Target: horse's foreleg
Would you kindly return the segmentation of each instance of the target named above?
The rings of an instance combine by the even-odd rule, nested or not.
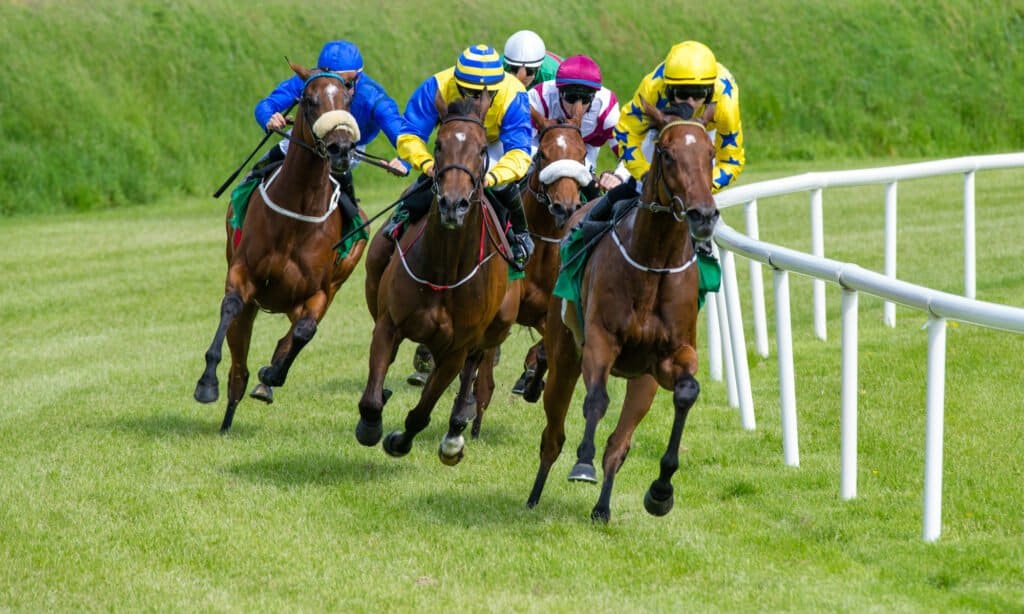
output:
[[[499,348],[492,348],[485,351],[483,357],[479,363],[473,388],[473,393],[476,401],[475,414],[471,431],[471,435],[474,440],[479,437],[483,417],[493,397],[493,393],[495,386],[494,375],[495,357]]]
[[[374,446],[379,442],[383,434],[382,421],[382,412],[388,396],[383,386],[388,368],[393,363],[401,338],[390,320],[385,315],[375,323],[370,349],[368,381],[358,405],[360,416],[355,431],[356,438],[363,446]]]
[[[460,384],[458,393],[454,401],[450,418],[448,431],[442,439],[438,451],[441,462],[447,465],[454,465],[461,461],[464,455],[465,440],[462,434],[470,421],[474,421],[474,429],[478,428],[476,420],[479,416],[478,398],[475,393],[475,387],[478,380],[479,371],[483,371],[482,362],[490,362],[493,366],[493,351],[479,351],[469,354],[459,374]]]
[[[534,346],[535,350],[534,358],[535,362],[533,372],[527,382],[523,395],[524,400],[531,403],[536,402],[540,397],[545,385],[544,376],[548,368],[547,357],[543,341],[540,341]]]
[[[429,424],[431,412],[439,399],[456,376],[465,365],[467,354],[466,350],[446,354],[442,360],[437,361],[436,365],[425,383],[418,403],[407,415],[405,421],[405,431],[394,431],[385,438],[383,445],[386,452],[393,456],[403,456],[411,450],[412,442],[416,435],[424,429]]]
[[[219,393],[219,384],[216,372],[217,367],[221,361],[223,344],[229,325],[242,310],[243,302],[239,293],[235,291],[226,294],[222,300],[220,314],[220,321],[211,344],[205,355],[205,369],[197,383],[194,393],[194,398],[200,403],[210,403],[217,400]]]
[[[608,439],[603,457],[603,482],[598,501],[592,511],[592,519],[603,522],[610,521],[610,502],[615,478],[628,454],[632,437],[637,426],[647,414],[658,388],[658,384],[653,376],[646,375],[628,381],[626,393],[619,419],[616,427]]]
[[[687,371],[675,384],[673,398],[675,413],[667,450],[661,459],[659,477],[653,481],[644,498],[645,509],[652,515],[663,516],[671,510],[674,503],[673,488],[671,480],[679,465],[678,455],[681,438],[687,416],[700,392],[699,382]]]
[[[560,454],[566,438],[564,427],[565,419],[580,373],[581,366],[571,334],[560,322],[556,321],[545,338],[546,347],[550,348],[550,374],[549,381],[543,392],[543,402],[546,419],[546,424],[543,430],[540,444],[539,465],[533,486],[526,505],[531,508],[537,505],[552,466]]]
[[[270,365],[260,368],[258,375],[262,384],[271,387],[280,386],[284,384],[291,366],[297,356],[316,334],[319,322],[323,316],[330,301],[329,293],[325,291],[319,291],[306,300],[292,318],[292,324],[287,334],[280,340]]]
[[[228,402],[220,430],[223,435],[230,429],[237,406],[244,396],[249,380],[249,374],[247,363],[253,325],[257,312],[255,305],[251,303],[243,307],[242,311],[232,322],[227,331],[227,341],[232,360],[228,378]]]
[[[606,413],[609,402],[607,391],[607,384],[614,357],[611,347],[603,336],[592,335],[588,337],[582,361],[582,369],[586,391],[583,406],[583,414],[585,422],[584,433],[577,450],[577,463],[570,472],[568,480],[575,481],[597,482],[594,460],[596,449],[594,441],[597,425]]]

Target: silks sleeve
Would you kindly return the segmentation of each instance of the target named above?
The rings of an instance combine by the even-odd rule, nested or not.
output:
[[[528,171],[531,161],[532,125],[529,111],[530,105],[527,92],[521,91],[514,94],[503,116],[499,138],[503,147],[503,155],[488,172],[490,185],[502,185],[520,180]]]
[[[402,130],[397,139],[396,148],[399,156],[421,172],[427,172],[434,164],[433,157],[427,147],[427,142],[438,122],[437,110],[434,103],[437,87],[437,80],[432,76],[422,83],[412,94],[407,104],[402,123]]]
[[[715,130],[716,162],[713,179],[713,192],[716,193],[731,184],[741,173],[745,164],[745,154],[739,104],[739,90],[734,78],[723,66],[719,65],[720,76],[717,85],[721,88],[712,121],[708,127]]]
[[[657,91],[653,99],[648,96],[647,90],[651,89],[650,78],[646,77],[641,83],[632,99],[621,107],[619,119],[615,129],[615,136],[619,149],[619,158],[631,176],[638,180],[649,170],[650,164],[642,151],[642,144],[650,127],[649,119],[644,111],[642,101],[646,99],[656,101]]]

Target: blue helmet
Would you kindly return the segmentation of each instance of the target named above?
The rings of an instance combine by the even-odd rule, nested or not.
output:
[[[332,41],[325,44],[318,58],[318,67],[337,72],[355,71],[360,72],[363,68],[363,59],[357,45],[347,41]]]

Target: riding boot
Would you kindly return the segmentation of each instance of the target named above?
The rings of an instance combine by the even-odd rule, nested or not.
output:
[[[534,250],[534,244],[530,235],[518,185],[513,182],[499,189],[492,189],[492,193],[499,202],[508,212],[511,225],[508,236],[513,253],[513,265],[520,271],[524,270],[527,263]]]
[[[342,218],[344,222],[359,218],[358,202],[354,192],[353,178],[351,170],[336,172],[332,169],[331,175],[338,183],[340,192],[339,197],[339,207],[342,212]]]
[[[583,202],[590,202],[596,200],[600,195],[600,188],[595,180],[591,182],[591,183],[580,188],[580,193],[583,198]]]
[[[434,196],[430,189],[433,180],[425,174],[421,174],[416,179],[404,192],[394,212],[386,223],[382,230],[385,236],[397,240],[397,235],[405,223],[411,224],[420,219],[429,212],[430,206]]]
[[[635,179],[631,178],[628,181],[624,182],[607,192],[603,200],[599,201],[586,215],[586,220],[591,221],[595,221],[606,222],[611,220],[615,203],[634,197],[637,193],[637,185]]]

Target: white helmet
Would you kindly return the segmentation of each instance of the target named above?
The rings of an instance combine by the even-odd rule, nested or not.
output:
[[[544,42],[535,32],[528,30],[522,30],[515,33],[508,38],[505,44],[503,53],[506,64],[521,65],[528,67],[539,67],[543,61],[546,51]]]

